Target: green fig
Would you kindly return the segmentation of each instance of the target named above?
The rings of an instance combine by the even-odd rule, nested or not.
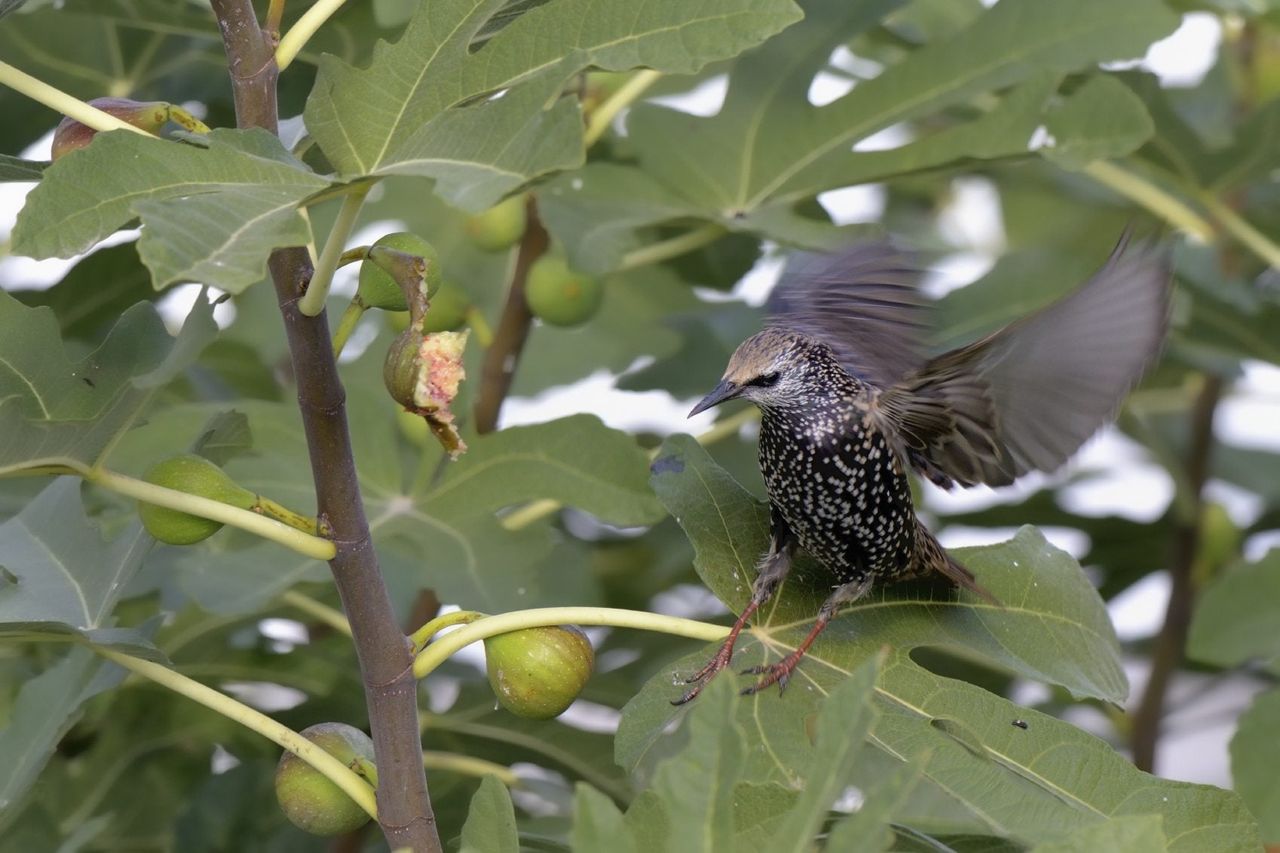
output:
[[[369,821],[369,815],[332,781],[293,753],[285,751],[278,764],[274,781],[277,800],[289,821],[306,832],[322,836],[332,836],[354,831]],[[363,731],[342,723],[321,723],[304,729],[300,734],[367,779],[376,788],[376,768],[373,764],[374,750],[372,741]]]
[[[524,198],[518,195],[508,198],[482,213],[468,217],[464,224],[465,233],[476,246],[486,251],[498,251],[506,249],[515,244],[523,236],[527,223],[527,218]]]
[[[532,719],[551,719],[564,712],[581,692],[593,670],[594,654],[590,641],[581,630],[573,626],[549,626],[521,630],[486,638],[484,642],[489,682],[500,704],[514,715]]]
[[[366,308],[377,308],[393,312],[408,311],[408,304],[404,290],[393,274],[397,266],[395,256],[380,258],[377,254],[377,249],[389,249],[412,256],[422,258],[425,263],[425,281],[428,299],[435,295],[441,284],[442,278],[438,253],[429,242],[411,232],[393,232],[378,239],[371,248],[370,256],[361,262],[357,294]]]
[[[146,482],[228,504],[243,509],[249,509],[257,502],[257,495],[238,485],[218,466],[205,458],[192,454],[184,454],[161,461],[148,470],[143,478]],[[207,538],[222,528],[222,523],[165,507],[139,501],[138,510],[143,525],[152,536],[165,543],[179,545],[193,544]]]
[[[531,312],[546,323],[557,326],[575,326],[586,322],[598,312],[603,299],[603,286],[597,279],[580,274],[570,269],[565,259],[557,254],[547,254],[537,259],[530,267],[525,285],[525,298]]]
[[[457,330],[465,324],[467,314],[472,304],[469,295],[459,287],[451,282],[445,282],[436,293],[430,302],[422,326],[424,333],[431,333]]]

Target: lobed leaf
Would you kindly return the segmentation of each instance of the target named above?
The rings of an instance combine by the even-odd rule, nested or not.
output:
[[[692,73],[713,60],[728,58],[796,20],[800,14],[788,0],[701,0],[696,4],[667,0],[631,7],[570,0],[532,7],[483,40],[484,28],[504,4],[499,0],[449,0],[420,6],[395,44],[378,43],[371,67],[361,70],[325,56],[305,114],[309,130],[342,177],[395,173],[435,177],[444,196],[460,206],[479,211],[539,174],[582,162],[580,115],[576,104],[557,98],[565,80],[588,65],[617,71],[642,66],[673,73]]]
[[[27,308],[6,293],[0,293],[0,476],[40,466],[62,466],[84,471],[97,463],[102,453],[130,426],[158,388],[187,367],[217,334],[210,303],[199,299],[178,337],[170,337],[152,305],[137,305],[125,312],[96,350],[83,359],[72,360],[62,346],[54,313],[46,308]]]
[[[891,649],[876,685],[877,721],[867,742],[888,759],[920,765],[922,781],[893,820],[923,831],[993,835],[1024,843],[1051,840],[1114,815],[1161,814],[1171,850],[1246,850],[1256,846],[1252,820],[1235,795],[1209,787],[1165,781],[1141,773],[1103,742],[1059,720],[1021,708],[974,685],[938,677],[912,660],[911,649],[926,644],[1037,680],[1062,685],[1077,695],[1120,701],[1126,691],[1116,643],[1104,607],[1076,563],[1026,527],[1011,542],[987,548],[956,549],[955,553],[1006,606],[998,608],[961,593],[957,599],[921,600],[882,594],[849,607],[813,646],[785,695],[759,694],[738,700],[736,719],[758,747],[749,753],[747,776],[793,785],[816,760],[803,723],[821,700],[886,645]],[[655,491],[687,533],[695,550],[695,567],[710,589],[735,609],[744,605],[767,528],[764,510],[688,437],[670,438],[653,466]],[[741,642],[735,665],[769,662],[794,650],[812,622],[826,582],[820,568],[800,565]],[[673,677],[695,669],[706,653],[686,658],[654,677],[626,707],[617,740],[617,760],[629,769],[643,771],[660,749],[663,732],[685,712],[672,708]],[[877,768],[864,767],[854,776],[859,788],[873,784]]]
[[[157,289],[188,279],[237,293],[265,276],[267,254],[274,248],[308,243],[311,231],[297,208],[305,199],[330,185],[291,156],[276,137],[262,129],[239,130],[219,129],[199,139],[202,144],[184,144],[122,131],[98,133],[88,147],[65,157],[50,167],[21,212],[13,233],[14,251],[36,258],[69,257],[85,250],[139,216],[144,227],[137,247]]]

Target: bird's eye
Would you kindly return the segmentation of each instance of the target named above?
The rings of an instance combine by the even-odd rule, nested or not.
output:
[[[773,372],[759,375],[746,383],[749,386],[763,388],[775,386],[779,379],[779,373]]]

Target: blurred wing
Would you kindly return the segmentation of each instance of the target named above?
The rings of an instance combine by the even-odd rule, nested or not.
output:
[[[827,343],[847,372],[881,388],[893,384],[923,363],[919,341],[927,328],[928,312],[914,284],[919,275],[905,256],[884,242],[861,244],[834,255],[806,255],[792,262],[767,303],[768,326],[796,332]]]
[[[880,395],[877,409],[885,427],[898,437],[914,466],[939,485],[1004,485],[1030,470],[1052,471],[1069,458],[1086,439],[1113,417],[1126,395],[1159,353],[1166,331],[1171,275],[1167,254],[1148,244],[1126,250],[1127,233],[1101,271],[1074,293],[984,339],[932,359],[923,368]]]

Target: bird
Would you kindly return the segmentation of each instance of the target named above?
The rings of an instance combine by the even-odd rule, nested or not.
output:
[[[915,514],[908,472],[913,471],[941,488],[1008,485],[1026,472],[1056,470],[1095,432],[1113,419],[1124,399],[1158,357],[1166,335],[1173,277],[1168,252],[1152,241],[1136,242],[1127,229],[1100,270],[1067,296],[972,343],[929,357],[924,346],[929,332],[928,303],[915,285],[919,275],[908,256],[888,241],[861,243],[834,254],[806,256],[787,270],[767,302],[764,328],[737,346],[719,383],[693,407],[689,417],[733,399],[746,399],[761,409],[758,458],[768,497],[770,535],[749,600],[714,657],[684,681],[691,686],[673,704],[687,704],[731,659],[737,639],[752,615],[774,595],[800,549],[817,559],[832,587],[807,636],[782,660],[741,671],[760,678],[741,693],[751,695],[775,683],[784,689],[801,659],[833,617],[879,584],[938,575],[997,606],[1000,602],[949,554]]]

